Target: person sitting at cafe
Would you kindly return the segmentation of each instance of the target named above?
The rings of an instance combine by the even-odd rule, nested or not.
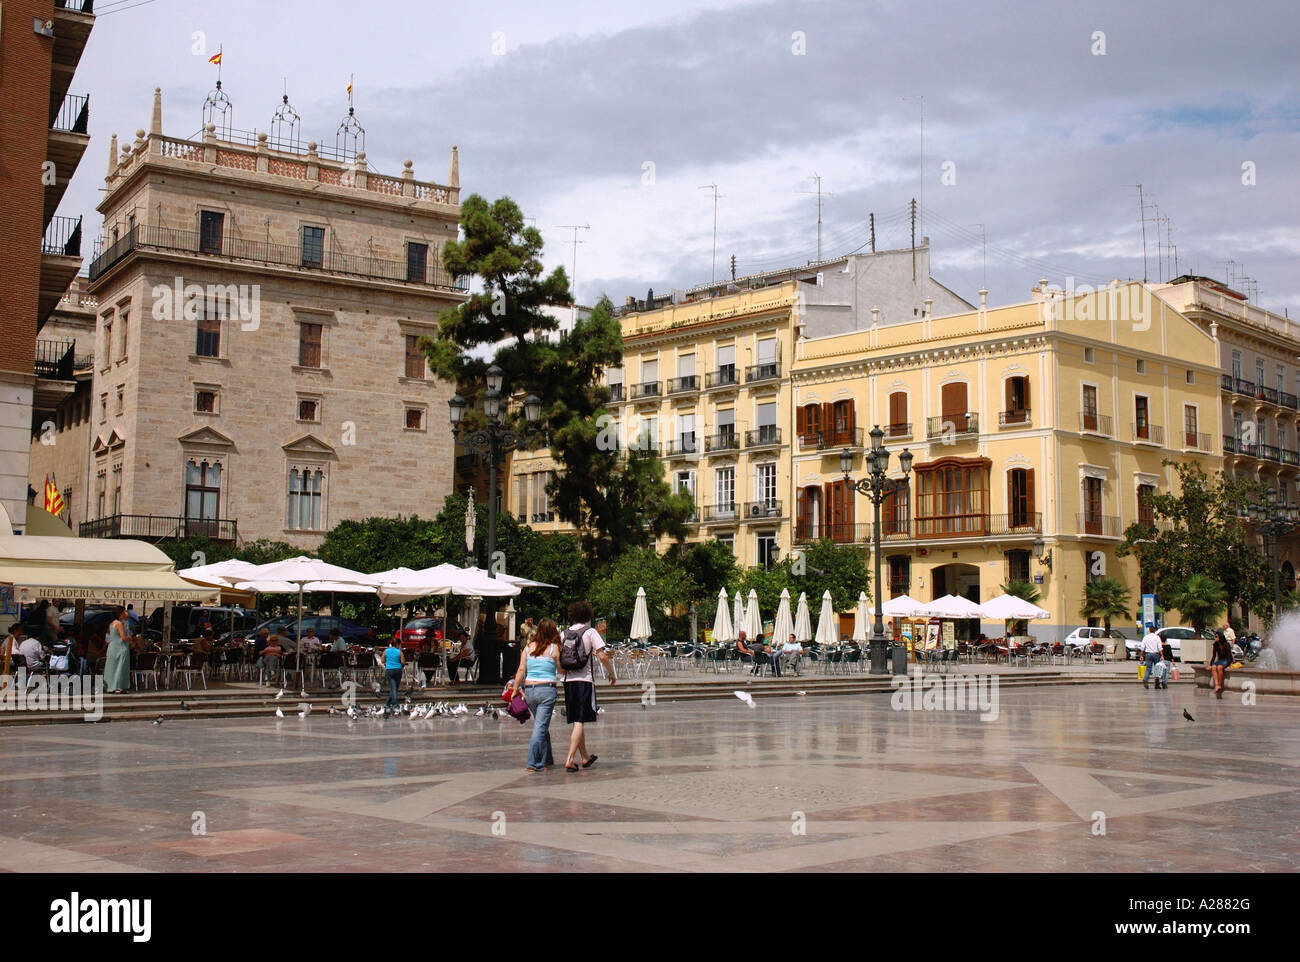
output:
[[[194,653],[201,653],[210,658],[215,643],[214,634],[212,628],[205,628],[201,635],[194,640],[192,648]]]
[[[279,643],[279,637],[275,635],[268,635],[266,645],[261,651],[260,666],[265,669],[266,673],[273,676],[279,671],[283,650]]]
[[[335,652],[342,652],[347,651],[348,645],[339,628],[335,627],[330,629],[330,651]]]
[[[320,640],[315,633],[315,629],[309,627],[305,631],[301,646],[301,650],[305,653],[316,653],[320,652],[322,645]]]
[[[44,651],[40,642],[35,638],[23,635],[21,624],[16,624],[11,631],[15,644],[14,653],[25,657],[28,674],[32,673],[44,667]]]
[[[264,652],[269,643],[270,635],[268,628],[261,628],[253,642],[253,657],[255,667],[261,668],[264,666],[263,657]]]
[[[796,641],[793,631],[779,651],[778,657],[784,660],[793,673],[797,675],[800,658],[804,652],[803,646]]]
[[[457,634],[456,639],[461,649],[453,655],[450,651],[447,656],[447,664],[450,684],[454,686],[459,683],[459,670],[462,663],[468,669],[476,657],[474,650],[467,631],[461,629]]]

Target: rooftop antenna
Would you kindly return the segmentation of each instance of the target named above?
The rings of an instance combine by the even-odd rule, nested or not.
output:
[[[1142,237],[1143,259],[1144,266],[1143,275],[1143,281],[1145,284],[1148,280],[1147,261],[1147,249],[1145,229],[1146,218],[1145,214],[1146,208],[1144,198],[1142,185],[1140,183],[1135,185],[1139,193],[1140,219]]]
[[[204,102],[202,110],[203,126],[200,136],[205,132],[209,123],[213,124],[219,139],[230,140],[233,119],[232,102],[223,91],[221,78],[223,55],[223,51],[220,47],[218,53],[209,58],[209,63],[218,66],[218,76],[214,90],[210,92]]]
[[[717,212],[717,203],[720,196],[718,193],[718,186],[715,182],[708,185],[702,185],[697,189],[711,189],[713,196],[713,242],[711,284],[716,283],[716,266]]]
[[[574,234],[572,242],[573,246],[573,275],[571,281],[571,289],[573,297],[573,305],[572,309],[574,322],[576,325],[576,311],[577,301],[576,278],[576,268],[577,248],[580,243],[585,243],[578,239],[578,230],[590,230],[590,225],[556,225],[561,229],[566,229],[573,230]]]
[[[814,172],[811,179],[815,181],[817,186],[816,191],[799,191],[799,193],[809,194],[816,193],[817,197],[817,253],[816,258],[819,263],[822,259],[822,202],[823,192],[821,188],[822,178],[820,174]],[[834,196],[831,192],[827,191],[824,196]]]
[[[271,121],[271,145],[278,148],[283,147],[291,151],[297,151],[299,147],[301,120],[297,112],[290,104],[287,92],[287,78],[285,78],[282,102],[273,115]]]
[[[347,86],[348,108],[348,115],[341,123],[336,132],[336,152],[341,160],[354,159],[360,151],[365,151],[365,130],[356,119],[353,104],[353,96],[354,74],[350,74],[349,82]]]

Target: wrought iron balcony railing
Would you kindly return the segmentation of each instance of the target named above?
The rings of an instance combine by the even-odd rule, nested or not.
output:
[[[891,423],[884,426],[884,430],[886,439],[906,439],[912,437],[912,426],[910,422],[900,422],[898,423]]]
[[[624,401],[624,386],[622,382],[607,385],[611,403],[617,403]]]
[[[61,104],[51,105],[50,122],[50,129],[55,131],[88,134],[88,113],[89,95],[79,95],[67,94]]]
[[[305,252],[301,246],[247,240],[223,234],[218,237],[201,237],[200,231],[143,225],[138,225],[93,260],[89,269],[89,280],[95,280],[136,249],[144,249],[212,257],[371,279],[426,285],[451,290],[464,289],[450,273],[427,258],[423,272],[413,275],[407,259],[393,259],[347,254],[311,247]]]
[[[1113,419],[1109,416],[1083,410],[1080,414],[1080,432],[1085,433],[1099,435],[1107,437],[1113,437]]]
[[[93,538],[139,538],[152,539],[185,538],[202,536],[221,541],[237,541],[237,521],[233,519],[207,519],[165,516],[118,514],[84,522],[79,525],[79,536]]]
[[[1185,449],[1208,452],[1212,449],[1211,437],[1208,433],[1189,432],[1185,431],[1183,435],[1183,445]]]
[[[1147,424],[1143,425],[1131,423],[1132,439],[1134,443],[1150,444],[1160,446],[1164,445],[1164,435],[1163,426]]]
[[[701,523],[735,523],[738,519],[740,512],[740,507],[735,501],[709,505],[700,505],[697,512]]]
[[[697,376],[692,375],[669,379],[666,383],[666,387],[665,394],[672,395],[699,391],[699,380]]]
[[[780,367],[777,361],[761,363],[747,367],[745,379],[746,383],[780,378]]]
[[[1076,515],[1079,534],[1112,537],[1119,537],[1120,533],[1118,517],[1087,513],[1080,513]]]
[[[42,253],[56,256],[81,257],[82,217],[53,216],[43,235],[42,242]]]
[[[938,438],[948,437],[952,438],[979,434],[978,415],[973,412],[965,412],[942,415],[943,416],[927,418],[927,438],[932,440]]]
[[[634,384],[630,388],[630,397],[632,401],[658,398],[662,394],[660,381],[651,381]]]
[[[72,380],[75,367],[75,339],[37,339],[35,347],[35,368],[34,372],[36,376],[53,380]]]
[[[1030,410],[1027,408],[1021,409],[1007,410],[999,412],[999,426],[1002,427],[1012,426],[1023,427],[1031,425]]]
[[[736,369],[734,365],[722,366],[716,371],[705,373],[705,389],[733,387],[739,383]]]
[[[740,435],[734,431],[720,433],[706,437],[705,442],[705,452],[721,452],[738,450],[740,446]]]
[[[698,442],[694,433],[682,434],[675,439],[670,439],[665,443],[663,456],[666,458],[690,455],[698,452]]]
[[[752,448],[770,446],[776,446],[781,444],[781,433],[780,428],[774,425],[766,425],[745,432],[745,448]]]
[[[756,521],[776,519],[784,517],[782,502],[777,500],[766,500],[755,502],[748,502],[743,505],[742,520],[749,521]]]

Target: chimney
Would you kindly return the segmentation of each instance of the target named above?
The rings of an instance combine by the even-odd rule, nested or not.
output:
[[[871,311],[872,315],[872,326],[875,327],[879,325],[880,311],[880,307],[873,307]]]
[[[927,317],[932,316],[932,310],[933,298],[928,297],[924,299],[925,310],[923,315]]]
[[[155,87],[152,112],[150,127],[149,131],[151,135],[161,135],[163,131],[162,126],[162,106],[161,87]]]

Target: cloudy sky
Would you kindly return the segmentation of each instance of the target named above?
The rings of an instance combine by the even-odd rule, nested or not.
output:
[[[1148,204],[1146,277],[1172,277],[1173,251],[1157,245],[1157,234],[1177,247],[1177,269],[1226,279],[1229,270],[1254,278],[1262,307],[1300,311],[1300,52],[1300,5],[1290,2],[1070,3],[858,0],[755,2],[733,0],[585,0],[435,4],[423,0],[228,2],[96,0],[100,15],[71,92],[91,92],[91,146],[60,213],[85,213],[93,237],[109,136],[148,126],[152,89],[164,88],[164,132],[183,138],[200,129],[202,101],[216,77],[206,57],[224,48],[224,80],[238,128],[266,130],[286,82],[308,138],[329,145],[344,114],[350,73],[372,168],[395,175],[409,157],[419,178],[445,181],[450,146],[458,144],[463,191],[513,197],[544,233],[548,263],[573,267],[573,232],[559,225],[580,225],[576,285],[582,303],[707,283],[714,269],[714,200],[709,184],[717,184],[717,274],[723,276],[734,253],[739,274],[803,263],[817,254],[815,173],[822,175],[822,252],[834,256],[866,245],[868,215],[876,214],[878,247],[907,246],[907,202],[923,197],[922,230],[932,238],[934,276],[971,300],[985,282],[993,305],[1024,300],[1039,277],[1093,283],[1144,276],[1138,183]]]

